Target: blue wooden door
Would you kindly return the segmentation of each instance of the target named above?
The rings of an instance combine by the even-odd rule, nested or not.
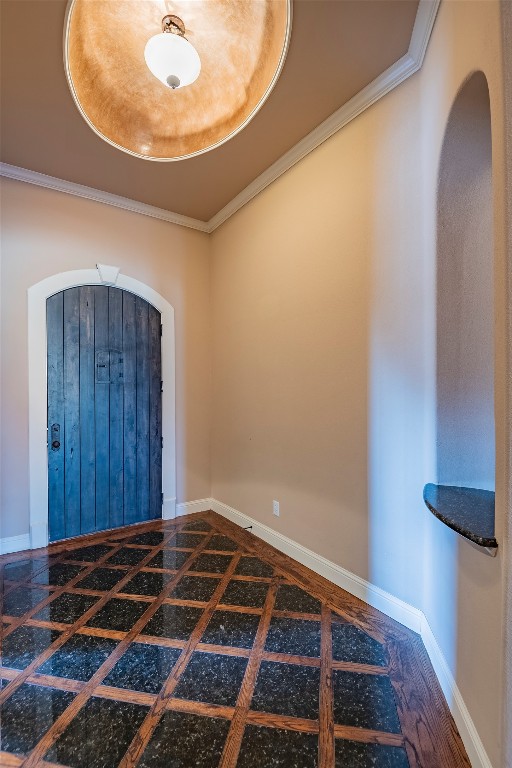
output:
[[[49,539],[53,541],[161,517],[162,502],[161,316],[155,308],[139,297],[117,288],[101,286],[82,286],[60,292],[47,299],[48,456],[49,516]]]

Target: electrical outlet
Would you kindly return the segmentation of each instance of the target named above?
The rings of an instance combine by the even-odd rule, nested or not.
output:
[[[280,515],[280,510],[279,501],[273,500],[273,515],[279,517]]]

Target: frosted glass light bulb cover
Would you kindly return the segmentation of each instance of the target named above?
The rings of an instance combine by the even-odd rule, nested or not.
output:
[[[188,40],[179,35],[163,32],[150,38],[145,47],[144,55],[146,63],[152,74],[168,87],[173,88],[180,88],[193,83],[199,76],[201,69],[201,63],[198,53]]]

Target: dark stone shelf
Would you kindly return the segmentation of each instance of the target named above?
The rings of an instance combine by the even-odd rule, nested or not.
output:
[[[463,487],[429,484],[424,486],[423,497],[426,505],[433,514],[446,525],[475,544],[488,548],[496,549],[498,544],[494,535],[495,501],[495,495],[492,491]]]

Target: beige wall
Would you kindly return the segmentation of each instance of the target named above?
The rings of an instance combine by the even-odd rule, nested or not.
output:
[[[28,533],[28,409],[27,288],[50,275],[74,269],[93,268],[97,262],[119,266],[123,273],[145,283],[165,297],[175,309],[176,359],[176,408],[177,502],[210,496],[209,445],[210,395],[209,266],[207,235],[123,210],[15,181],[2,180],[1,286],[2,382],[2,470],[1,503],[2,537]]]
[[[483,70],[489,83],[492,120],[493,157],[496,354],[497,538],[503,543],[504,517],[505,402],[503,165],[504,137],[499,2],[457,2],[443,0],[422,71],[412,77],[304,159],[228,221],[212,237],[213,385],[212,440],[212,495],[423,610],[433,630],[494,766],[502,765],[502,596],[503,546],[495,560],[476,550],[429,514],[422,501],[423,483],[436,481],[436,215],[439,160],[449,113],[461,84],[475,70]],[[272,499],[281,501],[281,518],[272,517]]]
[[[212,496],[252,516],[363,576],[368,574],[367,520],[360,513],[367,508],[367,405],[368,376],[367,357],[369,316],[368,237],[363,227],[351,226],[365,206],[365,164],[356,148],[362,138],[355,123],[345,129],[344,153],[333,165],[327,144],[301,163],[228,222],[213,236],[213,348],[214,370],[212,437]],[[351,180],[350,186],[336,194],[341,173]],[[281,501],[281,518],[272,516],[272,499]],[[343,531],[333,536],[332,524],[343,520]]]

